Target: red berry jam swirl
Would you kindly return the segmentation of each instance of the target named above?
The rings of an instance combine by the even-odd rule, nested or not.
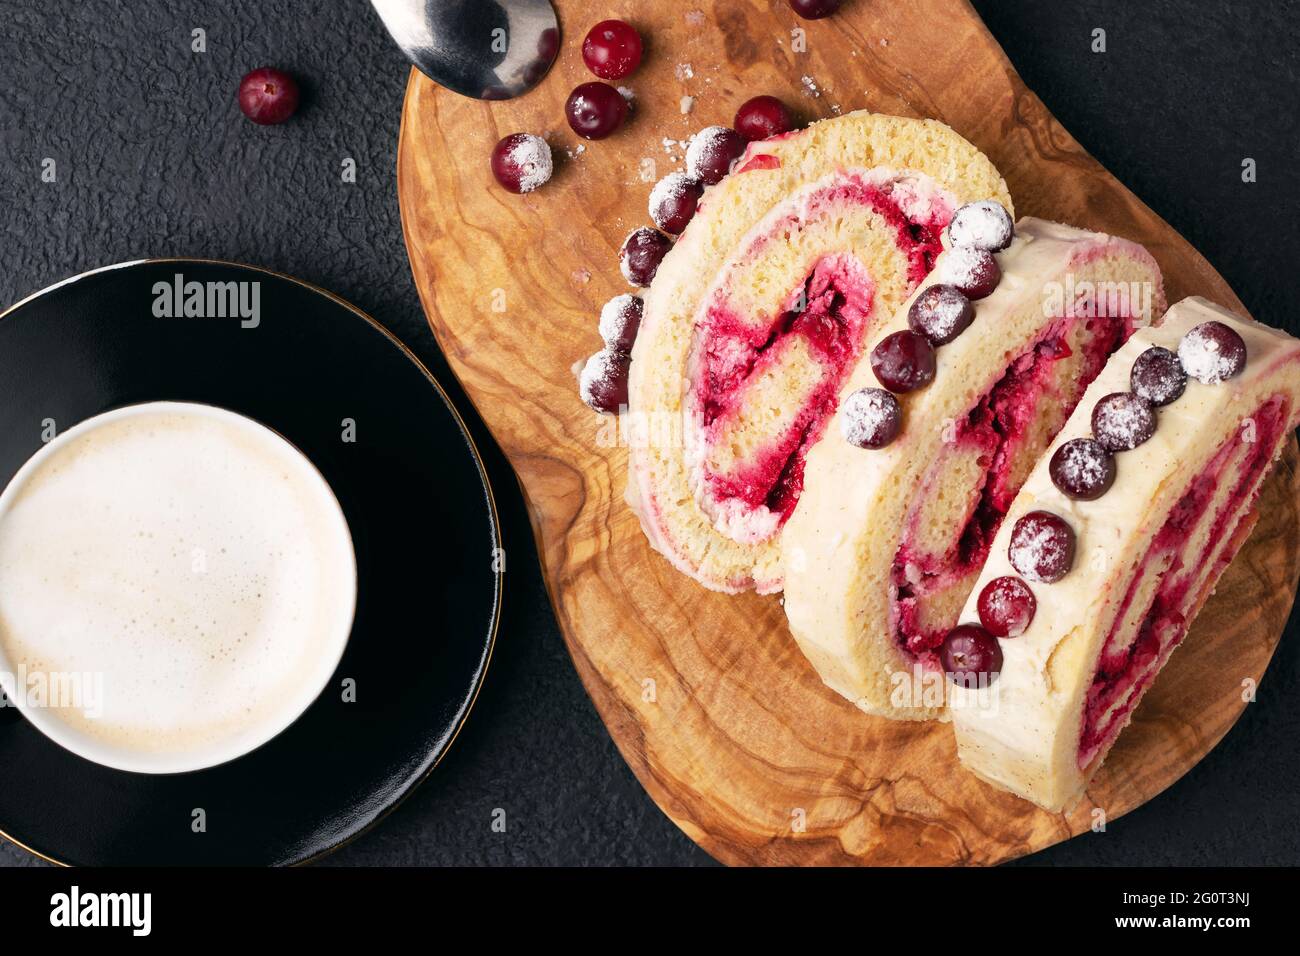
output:
[[[764,322],[736,311],[724,282],[712,296],[698,328],[690,362],[694,409],[700,431],[700,472],[706,502],[721,530],[739,540],[761,540],[776,532],[792,512],[801,493],[806,452],[822,434],[835,409],[840,385],[861,356],[868,324],[875,312],[876,281],[852,253],[822,255],[801,284],[791,291],[773,320]],[[937,196],[923,222],[910,219],[893,193],[893,184],[844,175],[800,200],[796,211],[778,219],[748,244],[736,262],[747,264],[761,258],[768,242],[783,241],[827,216],[842,215],[845,208],[868,207],[894,231],[898,249],[906,257],[909,288],[918,285],[942,250],[941,235],[953,206]],[[775,380],[783,379],[799,391],[794,411],[766,423],[759,448],[738,458],[728,451],[744,430],[755,428]],[[765,509],[764,518],[747,525],[747,514]],[[781,408],[789,408],[789,395],[782,394]]]
[[[1252,433],[1246,441],[1245,431],[1233,432],[1191,482],[1152,541],[1128,587],[1102,651],[1085,706],[1078,755],[1079,768],[1085,768],[1115,739],[1168,657],[1187,632],[1187,628],[1219,576],[1246,537],[1237,531],[1249,528],[1250,510],[1291,415],[1284,397],[1279,394],[1268,399],[1246,418]]]
[[[938,666],[936,651],[952,626],[988,554],[993,539],[1014,498],[1039,456],[1063,425],[1090,382],[1099,374],[1110,354],[1126,341],[1135,325],[1131,317],[1068,314],[1054,322],[1031,347],[1014,360],[1001,378],[964,418],[955,423],[939,457],[919,486],[893,566],[891,585],[891,618],[896,642],[926,666]],[[965,517],[936,516],[926,509],[941,499],[950,507],[965,496]],[[970,481],[965,492],[951,490],[954,482]]]

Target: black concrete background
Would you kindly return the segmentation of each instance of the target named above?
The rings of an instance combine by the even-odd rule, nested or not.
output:
[[[405,257],[395,191],[395,149],[407,69],[365,0],[276,3],[183,0],[0,0],[0,303],[11,302],[66,276],[117,260],[186,254],[244,261],[299,275],[347,297],[400,335],[448,386],[471,417],[424,321]],[[1028,83],[1084,145],[1206,254],[1258,318],[1300,332],[1300,240],[1297,235],[1297,104],[1300,100],[1300,3],[1250,0],[977,0],[976,4]],[[325,861],[329,864],[705,864],[711,862],[646,797],[605,733],[568,660],[530,551],[531,536],[512,475],[493,451],[490,462],[511,556],[506,615],[488,682],[466,731],[433,777],[378,828]],[[1220,747],[1170,790],[1099,835],[1088,835],[1030,857],[1029,864],[1294,864],[1300,861],[1299,649],[1294,618],[1258,698]],[[266,62],[292,70],[305,82],[307,101],[299,117],[279,128],[257,128],[239,116],[233,92],[242,73]],[[357,184],[339,183],[340,162],[349,155],[357,161]],[[0,863],[33,863],[24,852],[3,843]],[[190,30],[207,29],[208,53],[190,52]],[[1241,183],[1242,158],[1258,161],[1258,183]],[[58,184],[39,179],[44,157],[57,160]],[[1089,52],[1095,27],[1107,30],[1107,54]],[[507,833],[491,832],[491,814],[499,806],[507,811]],[[21,768],[2,768],[3,786],[21,786]]]

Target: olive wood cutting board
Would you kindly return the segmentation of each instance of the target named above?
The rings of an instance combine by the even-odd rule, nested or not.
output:
[[[1300,566],[1300,482],[1295,440],[1262,494],[1260,523],[1079,805],[1069,815],[1047,813],[981,782],[958,767],[950,727],[869,718],[823,686],[788,634],[778,596],[712,594],[674,571],[647,544],[624,500],[626,456],[603,421],[578,401],[573,365],[601,346],[595,325],[600,305],[627,287],[617,269],[616,252],[627,231],[647,223],[646,202],[653,180],[680,166],[684,139],[706,124],[729,125],[737,105],[758,92],[777,95],[809,120],[857,109],[940,119],[985,151],[1005,176],[1018,211],[1129,237],[1148,246],[1163,268],[1170,302],[1195,293],[1244,313],[1229,286],[1186,241],[1087,154],[1025,85],[966,0],[850,1],[832,19],[802,22],[779,0],[688,0],[681,2],[558,0],[565,42],[558,63],[539,88],[517,100],[490,103],[463,98],[412,72],[404,108],[398,167],[399,196],[410,262],[429,322],[450,363],[516,471],[526,497],[551,598],[579,674],[625,759],[657,804],[682,830],[720,861],[738,864],[992,864],[1041,849],[1119,816],[1155,796],[1195,765],[1231,729],[1268,664],[1290,611]],[[566,126],[562,105],[573,86],[592,78],[581,62],[580,41],[591,24],[608,17],[625,17],[647,38],[646,61],[625,83],[636,95],[631,121],[609,139],[584,145]],[[557,171],[551,183],[526,197],[508,194],[491,177],[487,157],[499,137],[519,130],[545,134],[555,148]]]

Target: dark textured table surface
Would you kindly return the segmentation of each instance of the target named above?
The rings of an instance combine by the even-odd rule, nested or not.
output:
[[[404,252],[395,189],[395,151],[407,69],[365,0],[325,0],[316,4],[204,3],[193,0],[0,0],[0,229],[7,262],[0,275],[0,305],[89,268],[125,259],[172,255],[229,258],[292,273],[344,295],[400,335],[449,387],[472,418],[424,321]],[[1250,0],[977,0],[976,5],[1028,83],[1087,148],[1206,254],[1259,319],[1300,332],[1300,192],[1293,173],[1300,141],[1300,3]],[[512,554],[505,617],[488,682],[464,734],[431,779],[380,826],[326,860],[326,864],[705,864],[711,862],[648,800],[608,738],[568,659],[529,547],[531,536],[513,477],[498,454],[488,456]],[[1295,615],[1255,702],[1220,746],[1170,790],[1108,828],[1035,855],[1030,864],[1295,864],[1300,862],[1300,705],[1300,650]],[[268,62],[295,72],[306,84],[301,115],[280,128],[257,128],[239,116],[233,92],[243,72]],[[0,862],[18,866],[35,861],[6,842]],[[1240,165],[1247,156],[1257,161],[1258,182],[1242,183]],[[357,183],[339,183],[340,162],[355,158]],[[1108,53],[1091,53],[1092,30],[1106,29]],[[190,52],[194,28],[206,30],[207,53]],[[505,834],[490,827],[495,807],[508,813]],[[57,182],[42,182],[44,159],[56,160]],[[4,768],[5,786],[21,786],[21,768]]]

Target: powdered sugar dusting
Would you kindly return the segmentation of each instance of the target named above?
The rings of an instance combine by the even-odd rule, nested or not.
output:
[[[705,167],[712,165],[715,157],[719,156],[727,147],[727,139],[734,134],[729,128],[715,125],[703,128],[691,138],[685,154],[687,173],[695,178],[706,181]]]
[[[1058,478],[1067,485],[1066,494],[1070,494],[1070,489],[1096,489],[1107,483],[1112,473],[1113,461],[1103,447],[1095,441],[1075,440],[1061,446],[1052,462],[1054,480]]]
[[[602,308],[598,326],[600,334],[608,348],[625,351],[630,351],[637,335],[643,311],[643,303],[639,297],[629,292],[612,297]]]
[[[1124,451],[1133,449],[1151,437],[1156,427],[1155,414],[1150,404],[1142,397],[1129,393],[1112,393],[1098,401],[1093,410],[1092,421],[1094,435],[1101,444],[1111,451]]]
[[[1205,384],[1218,384],[1236,375],[1245,364],[1245,343],[1234,330],[1221,322],[1208,322],[1197,326],[1185,334],[1179,344],[1178,357],[1184,370],[1188,375]]]
[[[648,208],[651,219],[662,228],[663,223],[672,216],[674,211],[694,185],[694,180],[684,172],[673,172],[659,180],[650,193]]]
[[[583,367],[579,375],[579,390],[582,400],[595,410],[610,413],[617,412],[620,407],[627,405],[627,376],[629,364],[627,355],[608,348],[592,355]]]
[[[963,290],[978,286],[984,281],[990,268],[991,254],[984,250],[976,247],[963,245],[950,248],[943,257],[940,272],[940,278],[943,283],[952,284]]]
[[[1072,532],[1061,518],[1042,512],[1031,512],[1018,520],[1014,528],[1008,550],[1009,562],[1022,576],[1031,581],[1049,583],[1059,580],[1068,570],[1073,558]]]
[[[993,252],[1005,249],[1010,243],[1014,234],[1014,224],[1009,214],[1001,204],[991,199],[966,204],[956,211],[948,227],[950,241],[954,246],[967,245]]]
[[[863,388],[852,393],[844,400],[840,420],[841,433],[848,443],[860,448],[880,448],[897,436],[900,422],[900,409],[897,399],[886,390],[874,388]]]
[[[553,172],[553,163],[551,149],[548,143],[540,137],[532,134],[523,134],[508,152],[509,160],[521,170],[519,193],[529,193],[549,181]]]

